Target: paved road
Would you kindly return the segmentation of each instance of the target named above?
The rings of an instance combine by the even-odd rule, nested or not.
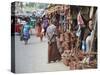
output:
[[[47,47],[47,40],[45,37],[41,43],[40,39],[35,36],[31,36],[31,37],[29,41],[28,45],[24,45],[24,41],[20,41],[19,36],[16,36],[15,39],[15,57],[16,61],[15,59],[16,66],[15,64],[16,68],[16,73],[22,73],[37,72],[52,71],[57,71],[68,70],[69,68],[67,67],[61,62],[52,63],[48,64],[47,61],[48,52]]]

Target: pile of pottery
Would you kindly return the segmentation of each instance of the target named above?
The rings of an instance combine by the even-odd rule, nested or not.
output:
[[[64,32],[64,40],[62,44],[63,50],[64,50],[62,54],[62,60],[65,65],[70,67],[70,69],[75,69],[79,68],[79,57],[82,56],[83,57],[79,51],[80,50],[77,50],[76,46],[77,42],[77,38],[74,33],[70,32],[66,32],[65,34]]]

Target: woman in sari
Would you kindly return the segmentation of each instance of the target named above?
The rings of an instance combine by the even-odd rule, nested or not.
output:
[[[61,58],[59,51],[57,47],[57,45],[56,34],[57,36],[56,32],[57,34],[56,30],[56,26],[54,24],[50,24],[47,29],[47,32],[46,32],[48,40],[48,63],[52,62],[50,61],[54,61],[54,62],[58,60],[58,62]]]

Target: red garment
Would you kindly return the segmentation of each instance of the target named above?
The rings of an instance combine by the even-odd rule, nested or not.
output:
[[[18,32],[18,34],[21,30],[21,25],[20,24],[16,24],[15,27],[15,32]]]

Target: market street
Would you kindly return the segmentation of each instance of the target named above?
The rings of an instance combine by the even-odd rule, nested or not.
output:
[[[61,62],[51,63],[48,64],[47,62],[48,56],[48,51],[47,47],[48,48],[47,40],[44,36],[42,43],[39,38],[38,38],[34,35],[32,35],[28,42],[28,45],[26,45],[25,46],[24,41],[20,41],[20,36],[15,36],[15,60],[16,66],[15,64],[16,69],[16,73],[24,73],[37,72],[52,71],[65,71],[70,69],[62,63],[64,62],[59,61]]]
[[[11,71],[15,73],[24,73],[43,72],[61,71],[74,70],[80,69],[78,70],[84,69],[97,68],[97,38],[97,18],[97,7],[93,6],[80,6],[70,5],[56,4],[44,3],[40,3],[28,2],[30,3],[24,2],[13,2],[11,6],[11,32]],[[16,10],[14,9],[12,8],[16,8]],[[14,38],[15,35],[15,40]],[[47,37],[42,37],[45,36]]]

